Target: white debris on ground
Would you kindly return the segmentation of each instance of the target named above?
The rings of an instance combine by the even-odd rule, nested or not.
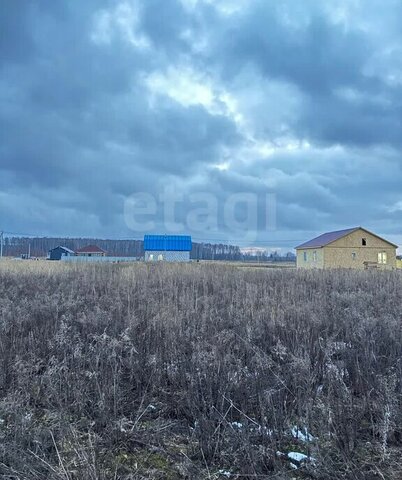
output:
[[[327,346],[327,352],[330,356],[336,353],[343,352],[348,349],[353,347],[352,346],[352,345],[349,341],[348,343],[341,341],[336,341],[329,343]]]
[[[313,457],[304,454],[300,452],[288,452],[287,454],[280,451],[276,451],[276,455],[279,457],[285,457],[289,460],[292,460],[291,464],[290,462],[290,467],[294,469],[298,469],[301,464],[308,463],[315,463],[316,459]],[[297,462],[298,465],[296,465]]]
[[[288,455],[288,458],[294,461],[299,463],[308,462],[315,462],[315,459],[304,454],[299,452],[288,452],[287,457]]]
[[[218,474],[227,478],[230,478],[232,475],[230,471],[222,470],[220,470],[219,469]]]
[[[294,438],[306,443],[311,442],[312,442],[316,439],[308,432],[307,428],[303,428],[301,429],[295,426],[291,429],[291,433]]]
[[[261,434],[269,436],[269,437],[273,435],[273,430],[269,429],[268,427],[259,425],[260,426],[251,429],[251,431],[260,433]]]
[[[231,422],[230,424],[232,427],[233,428],[241,429],[243,428],[243,424],[239,422]]]
[[[270,429],[267,427],[256,424],[254,425],[249,425],[248,427],[248,431],[252,433],[257,433],[271,437],[273,435],[274,431]],[[229,424],[231,428],[237,430],[241,430],[245,428],[245,425],[240,422],[239,422],[233,421],[235,422],[230,422]]]

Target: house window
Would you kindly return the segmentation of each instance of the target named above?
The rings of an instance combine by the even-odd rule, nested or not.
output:
[[[303,255],[305,263],[306,261],[307,263],[307,252],[305,251]]]
[[[385,252],[379,252],[378,255],[378,263],[383,265],[387,264],[387,253]]]
[[[163,261],[163,256],[164,255],[160,254],[158,256],[158,261]]]
[[[149,260],[152,261],[154,260],[154,255],[152,254],[149,255]]]
[[[317,253],[315,250],[313,253],[313,261],[316,262],[317,262]]]
[[[356,252],[352,252],[352,260],[356,260]]]
[[[367,246],[367,242],[366,238],[362,238],[362,246]]]

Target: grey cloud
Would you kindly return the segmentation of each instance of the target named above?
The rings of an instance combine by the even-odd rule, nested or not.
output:
[[[401,93],[399,85],[389,85],[384,77],[384,56],[391,56],[385,52],[393,51],[402,39],[399,31],[395,30],[393,37],[387,39],[385,44],[379,44],[377,36],[372,34],[367,22],[377,23],[377,11],[371,10],[371,18],[365,11],[365,4],[355,13],[363,17],[352,18],[348,27],[331,17],[331,11],[325,3],[306,2],[299,23],[296,18],[299,13],[294,2],[268,3],[258,0],[249,4],[247,11],[233,16],[213,35],[213,53],[208,57],[208,61],[215,61],[221,76],[228,85],[237,84],[244,71],[252,66],[270,82],[274,79],[293,85],[300,91],[302,104],[297,118],[289,122],[295,137],[329,145],[334,144],[366,145],[387,144],[400,148]],[[402,20],[401,9],[391,2],[390,9],[395,9],[395,16]],[[338,94],[343,89],[351,94],[343,97]],[[388,58],[388,64],[396,65]],[[382,28],[386,29],[388,24],[383,24]],[[379,68],[372,68],[373,62]]]
[[[258,0],[250,4],[247,14],[240,13],[217,35],[216,42],[221,42],[223,64],[226,68],[226,73],[233,75],[248,63],[253,63],[267,75],[284,79],[296,84],[304,91],[315,96],[325,94],[335,86],[359,84],[363,81],[362,70],[370,51],[370,38],[357,31],[346,31],[341,25],[332,23],[318,3],[306,3],[305,12],[306,19],[297,25],[294,2],[274,3],[268,4],[263,1]],[[287,21],[287,17],[293,18],[293,24]]]
[[[260,0],[244,3],[244,7],[231,15],[218,10],[215,4],[200,1],[195,9],[185,8],[180,0],[126,0],[139,13],[134,29],[145,45],[133,45],[118,20],[112,18],[119,3],[110,0],[77,2],[26,0],[1,2],[0,17],[4,26],[0,39],[0,211],[4,229],[45,234],[124,236],[131,234],[123,219],[124,198],[135,191],[146,191],[157,197],[166,185],[174,184],[187,200],[177,210],[183,220],[188,210],[188,194],[204,190],[214,195],[221,205],[230,194],[246,190],[262,196],[275,191],[278,204],[278,232],[265,232],[262,204],[259,212],[260,239],[297,239],[325,229],[362,224],[384,233],[398,234],[402,211],[391,207],[401,201],[401,128],[402,76],[397,47],[402,39],[398,24],[402,11],[397,2],[356,3],[354,10],[347,2],[267,2]],[[148,75],[183,66],[199,72],[212,86],[216,111],[202,104],[180,103],[165,92],[150,93],[145,80]],[[107,38],[95,40],[92,32],[102,12],[111,18]],[[350,17],[346,23],[336,19],[337,10],[342,4]],[[252,145],[272,145],[273,153],[265,156]],[[234,112],[226,111],[222,91],[233,100]],[[220,172],[213,166],[228,160],[229,170]],[[310,146],[287,150],[286,143],[297,144]],[[231,236],[222,224],[217,235]],[[161,213],[155,221],[163,229]]]
[[[182,35],[187,26],[192,24],[192,19],[184,8],[180,0],[166,0],[162,2],[159,0],[148,0],[142,3],[141,7],[142,17],[142,28],[152,41],[158,50],[162,50],[169,54],[188,51],[190,46],[184,39]]]
[[[13,64],[23,62],[29,59],[34,52],[34,45],[32,32],[30,28],[30,23],[32,20],[33,0],[17,0],[13,1],[4,1],[0,3],[0,20],[2,25],[0,39],[0,67],[7,62]]]

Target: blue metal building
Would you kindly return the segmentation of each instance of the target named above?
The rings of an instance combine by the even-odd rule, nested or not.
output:
[[[58,246],[48,251],[50,252],[48,254],[48,259],[53,260],[61,260],[62,257],[74,256],[75,252],[70,249],[66,247],[60,246]]]
[[[177,235],[145,235],[144,238],[145,261],[157,261],[180,262],[188,262],[190,259],[190,253],[192,249],[192,243],[191,236]]]

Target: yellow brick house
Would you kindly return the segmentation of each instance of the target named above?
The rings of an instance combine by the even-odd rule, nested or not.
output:
[[[361,227],[357,227],[343,230],[325,233],[311,240],[296,247],[297,255],[297,267],[309,269],[316,268],[340,268],[363,269],[375,268],[382,269],[392,269],[396,268],[396,251],[398,246],[379,236]]]

